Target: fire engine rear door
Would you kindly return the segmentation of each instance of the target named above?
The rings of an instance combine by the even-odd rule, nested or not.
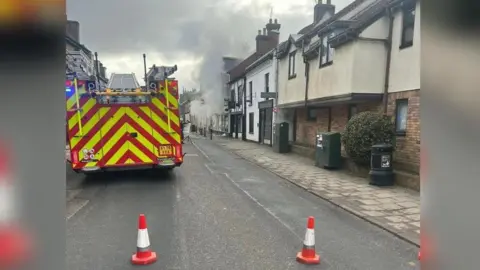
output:
[[[153,127],[154,123],[151,116],[151,111],[148,105],[150,101],[150,97],[136,97],[136,101],[126,108],[126,114],[128,121],[126,126],[129,139],[129,157],[126,164],[152,164],[156,163],[156,150],[158,147],[158,141],[153,135]]]
[[[127,130],[126,107],[115,104],[116,105],[102,105],[98,113],[101,120],[101,130],[100,128],[101,135],[103,159],[103,166],[115,166],[124,164],[128,158],[128,149],[129,151],[128,143]]]

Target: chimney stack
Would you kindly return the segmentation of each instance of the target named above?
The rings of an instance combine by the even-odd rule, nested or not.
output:
[[[74,21],[68,20],[66,26],[66,35],[77,42],[80,43],[80,38],[79,33],[80,35],[79,29],[80,25],[78,21]]]
[[[270,18],[268,22],[263,29],[263,33],[260,29],[256,38],[256,51],[259,53],[265,53],[271,50],[276,47],[279,43],[280,26],[277,19],[274,19],[274,20]]]
[[[320,21],[326,13],[330,13],[333,15],[335,11],[335,6],[331,4],[331,0],[326,0],[326,4],[325,2],[324,4],[322,0],[319,0],[317,4],[314,7],[314,23],[316,23],[320,22]]]

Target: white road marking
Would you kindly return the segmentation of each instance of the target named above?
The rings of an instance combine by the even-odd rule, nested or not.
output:
[[[201,152],[203,156],[205,156],[206,159],[210,161],[208,162],[214,163],[206,153],[196,145],[197,144],[192,141],[192,143],[195,147],[195,148]]]
[[[198,157],[198,154],[187,154],[189,153],[185,154],[186,157]]]
[[[75,201],[78,199],[73,199],[71,203],[69,208],[67,204],[67,213],[66,220],[68,220],[71,218],[82,209],[89,203],[89,200],[81,200],[77,203],[74,204],[74,200]]]
[[[285,227],[294,235],[300,240],[303,241],[302,237],[297,234],[289,225],[284,222],[271,210],[265,206],[261,203],[247,191],[241,188],[240,185],[231,178],[228,173],[221,173],[228,179],[240,190],[249,198],[268,213],[281,224]],[[196,145],[194,143],[194,145],[205,157],[211,164],[215,165],[215,162],[214,162],[209,158],[207,154]],[[204,164],[204,165],[211,174],[215,174],[215,171],[208,165],[210,164]]]

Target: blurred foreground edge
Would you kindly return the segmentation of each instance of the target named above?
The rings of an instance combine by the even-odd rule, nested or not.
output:
[[[0,51],[0,62],[4,63],[5,61],[12,62],[22,62],[26,61],[30,62],[35,61],[35,62],[45,60],[49,58],[53,58],[52,52],[58,52],[64,44],[63,40],[64,36],[64,27],[45,27],[29,24],[24,24],[20,25],[0,25]]]

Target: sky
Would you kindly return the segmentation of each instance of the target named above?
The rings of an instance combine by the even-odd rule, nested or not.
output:
[[[98,52],[98,58],[107,67],[107,73],[135,73],[140,84],[144,74],[142,53],[147,54],[147,66],[178,65],[178,71],[172,76],[179,80],[180,87],[188,89],[210,87],[216,80],[221,69],[221,57],[225,55],[243,58],[254,52],[256,32],[265,26],[271,14],[281,23],[280,40],[286,40],[290,34],[295,33],[313,21],[313,12],[314,0],[300,0],[294,1],[282,0],[172,0],[67,0],[67,19],[80,21],[80,42],[93,51]],[[332,0],[337,12],[353,0]]]

